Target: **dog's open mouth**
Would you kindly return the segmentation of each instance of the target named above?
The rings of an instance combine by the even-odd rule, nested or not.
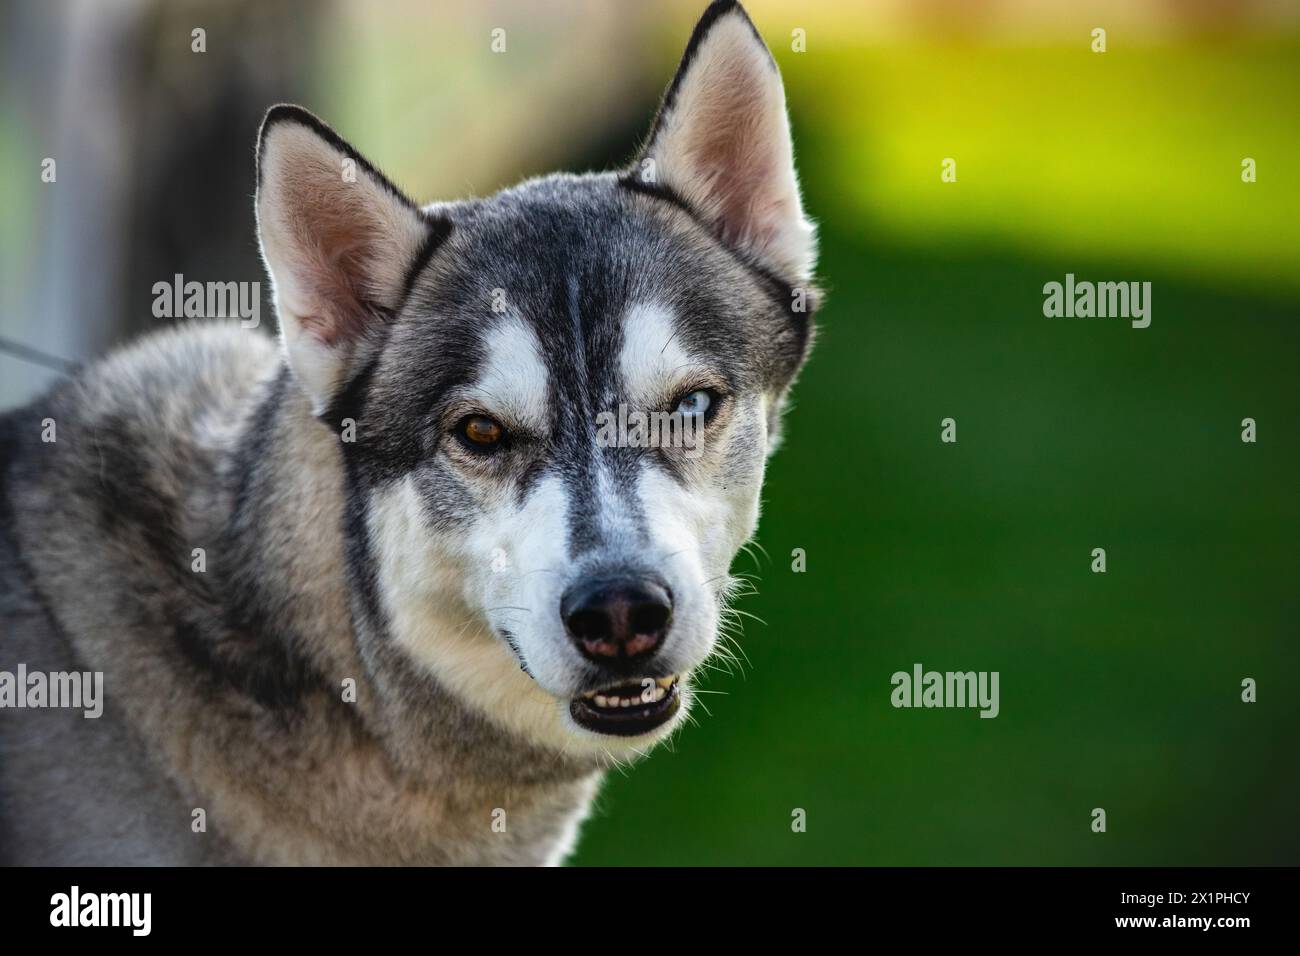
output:
[[[591,692],[570,701],[570,714],[580,726],[593,732],[622,736],[633,736],[646,733],[664,724],[676,713],[680,705],[678,682],[676,676],[656,679],[646,678]]]

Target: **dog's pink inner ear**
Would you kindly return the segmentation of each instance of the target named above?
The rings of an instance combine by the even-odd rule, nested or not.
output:
[[[312,310],[299,317],[304,327],[328,344],[364,334],[368,323],[376,320],[374,301],[384,295],[383,287],[376,282],[377,274],[383,273],[382,244],[365,210],[351,210],[344,205],[319,209],[315,221],[303,217],[295,225],[298,238],[294,246],[301,251],[302,261],[298,264],[304,307]]]
[[[375,325],[382,323],[399,307],[407,269],[431,234],[429,223],[415,206],[346,147],[316,119],[295,108],[277,107],[268,117],[259,147],[258,227],[263,255],[272,277],[286,358],[317,408],[324,407],[365,357],[365,346]]]
[[[795,169],[783,87],[777,67],[742,10],[736,8],[712,21],[702,21],[697,30],[705,33],[693,39],[694,54],[682,64],[644,156],[654,160],[653,175],[713,225],[720,236],[789,279],[803,280],[811,274],[815,252],[813,228],[803,215]]]
[[[346,155],[300,126],[268,144],[259,207],[263,245],[284,307],[311,333],[327,344],[363,334],[384,308],[392,306],[400,290],[404,264],[423,229],[417,213],[359,169],[354,176],[344,176]]]
[[[713,119],[696,123],[686,134],[695,138],[687,140],[688,166],[698,171],[699,185],[695,191],[706,194],[700,198],[706,203],[711,199],[716,203],[716,217],[723,238],[736,244],[763,247],[773,239],[781,215],[790,211],[780,209],[781,197],[771,194],[771,185],[779,180],[780,169],[763,142],[755,141],[753,124],[734,121],[750,103],[736,110],[725,107],[716,112]]]

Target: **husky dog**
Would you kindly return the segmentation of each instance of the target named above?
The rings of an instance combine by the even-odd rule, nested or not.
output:
[[[537,178],[489,198],[417,206],[319,119],[292,105],[269,110],[258,141],[257,227],[280,325],[279,343],[231,324],[178,326],[111,355],[0,422],[0,671],[103,673],[103,717],[66,709],[0,709],[0,855],[8,862],[58,864],[549,864],[568,855],[606,767],[644,753],[681,723],[691,702],[690,675],[715,651],[735,554],[755,530],[765,459],[775,445],[783,402],[810,346],[814,232],[801,207],[781,78],[770,53],[738,3],[714,2],[697,26],[642,152],[628,171]],[[596,416],[619,408],[677,414],[699,426],[699,451],[597,441]]]

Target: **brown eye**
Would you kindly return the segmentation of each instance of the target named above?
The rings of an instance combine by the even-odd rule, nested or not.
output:
[[[504,436],[504,428],[497,422],[491,418],[483,415],[473,415],[466,418],[460,425],[460,432],[466,441],[479,448],[487,449],[498,444]]]

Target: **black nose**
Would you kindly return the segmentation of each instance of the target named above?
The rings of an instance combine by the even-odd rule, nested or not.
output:
[[[608,577],[581,582],[567,590],[562,598],[560,611],[568,633],[585,657],[610,669],[629,672],[654,655],[668,630],[672,608],[672,600],[667,588],[653,579],[638,577]]]

